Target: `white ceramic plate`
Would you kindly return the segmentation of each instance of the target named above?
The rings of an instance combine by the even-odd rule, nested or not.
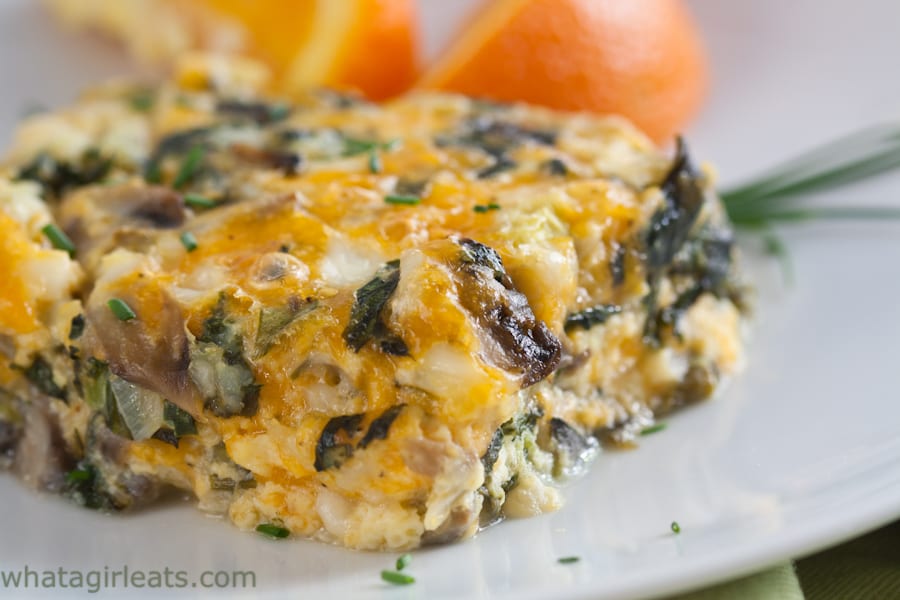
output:
[[[756,255],[752,238],[744,246],[760,294],[747,371],[715,400],[670,417],[668,430],[644,440],[639,451],[601,455],[589,476],[569,489],[567,506],[555,514],[499,525],[462,544],[416,552],[411,571],[419,581],[413,586],[395,589],[379,581],[379,570],[390,566],[393,556],[351,552],[314,543],[275,542],[239,532],[178,503],[127,516],[102,516],[23,489],[10,476],[0,476],[0,569],[103,569],[185,570],[191,578],[183,595],[226,593],[189,587],[205,571],[255,570],[257,588],[228,592],[243,597],[485,598],[618,598],[663,595],[732,578],[849,538],[900,516],[900,405],[897,388],[900,317],[900,227],[892,223],[799,226],[784,229],[796,272],[793,287],[783,286],[776,266]],[[899,108],[900,4],[891,0],[759,0],[752,2],[692,1],[708,37],[715,70],[714,94],[690,135],[696,154],[717,163],[724,181],[734,181],[837,134],[896,116]],[[104,75],[127,73],[133,68],[106,43],[59,32],[30,2],[6,0],[0,3],[0,134],[6,140],[19,110],[31,100],[54,105],[68,100],[77,88]],[[900,205],[900,177],[894,176],[814,201]],[[464,5],[428,0],[423,3],[432,52]],[[121,588],[115,594],[160,596],[145,589]],[[559,565],[558,557],[580,555],[577,565]],[[668,530],[673,519],[683,528],[677,537]],[[40,593],[58,598],[66,589]]]

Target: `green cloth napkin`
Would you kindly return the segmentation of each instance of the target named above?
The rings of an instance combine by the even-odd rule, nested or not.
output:
[[[875,532],[791,564],[783,564],[761,573],[713,587],[675,597],[670,600],[813,600],[900,599],[900,520]]]

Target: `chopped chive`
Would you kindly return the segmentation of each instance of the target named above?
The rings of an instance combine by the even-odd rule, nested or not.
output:
[[[354,138],[344,137],[344,145],[343,156],[355,156],[370,151],[378,147],[378,143],[373,141],[361,140]]]
[[[188,252],[192,252],[197,249],[198,245],[195,237],[190,231],[186,231],[181,234],[180,239],[183,245]]]
[[[650,435],[664,430],[667,428],[667,424],[665,422],[661,422],[645,428],[640,431],[640,435],[643,436]]]
[[[484,205],[475,205],[473,208],[474,212],[479,213],[486,213],[493,210],[500,210],[500,205],[496,203],[491,203]]]
[[[400,139],[393,139],[383,143],[373,140],[366,140],[348,137],[345,137],[343,155],[348,157],[357,155],[379,149],[386,151],[391,151],[400,145]]]
[[[674,534],[678,534],[681,532],[681,528],[677,521],[673,521],[671,524],[671,530]]]
[[[119,320],[124,321],[129,321],[135,319],[137,316],[130,306],[124,301],[118,298],[112,298],[107,303],[108,307]]]
[[[67,482],[72,483],[76,483],[90,480],[93,476],[90,470],[83,469],[75,469],[68,472],[66,475]]]
[[[398,205],[417,205],[421,203],[421,198],[417,196],[396,194],[390,194],[384,197],[386,203]]]
[[[382,172],[382,163],[379,155],[377,149],[372,148],[369,152],[368,166],[371,173],[376,174]]]
[[[565,557],[558,558],[558,563],[563,564],[571,564],[576,563],[580,561],[580,557],[576,556],[569,556]]]
[[[74,256],[76,249],[72,241],[59,227],[52,223],[44,226],[41,230],[42,232],[52,244],[54,248],[68,252],[70,256]]]
[[[290,531],[283,527],[269,523],[261,524],[256,527],[256,531],[262,534],[275,539],[282,539],[286,538],[290,535]]]
[[[204,148],[198,145],[191,148],[181,165],[172,184],[174,188],[180,188],[192,180],[197,173],[205,154]]]
[[[401,571],[411,563],[412,559],[411,554],[407,553],[402,555],[397,559],[396,563],[396,567],[397,571]]]
[[[197,194],[186,194],[184,197],[184,203],[193,208],[211,208],[216,207],[219,203],[216,201]]]
[[[406,574],[388,570],[381,571],[381,579],[394,585],[407,585],[415,583],[415,578]]]

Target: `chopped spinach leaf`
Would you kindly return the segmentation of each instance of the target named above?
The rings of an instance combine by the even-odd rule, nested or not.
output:
[[[253,372],[243,354],[243,337],[236,323],[229,318],[225,311],[225,297],[221,296],[211,315],[204,321],[201,333],[191,352],[191,359],[188,369],[190,375],[205,401],[204,407],[219,417],[242,416],[252,416],[257,412],[260,386],[256,381]]]
[[[698,181],[699,176],[690,161],[686,145],[683,139],[679,138],[674,163],[661,185],[665,205],[654,214],[646,238],[648,269],[654,272],[669,265],[688,238],[691,229],[696,221],[703,203],[703,190]]]
[[[658,287],[664,272],[671,264],[688,239],[704,203],[704,194],[699,175],[691,163],[684,140],[678,137],[676,155],[672,166],[661,185],[664,202],[663,206],[654,214],[644,238],[646,253],[646,264],[647,280],[650,290],[645,300],[648,316],[644,333],[645,340],[653,345],[659,343],[659,320],[656,316]]]
[[[612,257],[609,264],[610,272],[612,279],[613,285],[617,287],[622,285],[625,281],[626,275],[626,255],[627,253],[625,245],[617,245],[612,254]]]
[[[211,489],[222,491],[233,491],[237,489],[252,489],[257,487],[257,482],[250,471],[237,466],[238,469],[241,473],[242,477],[237,481],[231,478],[221,478],[215,474],[211,474],[209,479]]]
[[[54,381],[54,376],[53,371],[49,363],[42,356],[37,356],[29,367],[24,370],[25,377],[39,390],[46,395],[63,400],[66,398],[65,390]]]
[[[74,469],[67,473],[65,495],[81,506],[92,509],[110,508],[110,499],[99,490],[99,476],[96,468],[88,460],[81,460]]]
[[[688,276],[691,284],[681,291],[671,305],[649,314],[650,324],[647,330],[657,336],[664,327],[671,327],[676,335],[679,335],[678,325],[681,318],[703,294],[710,293],[717,297],[731,296],[732,290],[729,279],[734,243],[731,232],[714,230],[705,226],[694,238],[689,241],[671,266],[670,273],[674,275]]]
[[[381,314],[399,283],[400,276],[399,259],[384,264],[376,273],[374,278],[356,291],[349,322],[343,333],[343,337],[348,346],[357,352],[370,340],[376,337],[379,324],[383,325]]]
[[[508,157],[502,155],[496,158],[493,164],[478,171],[476,175],[478,179],[488,179],[500,173],[513,169],[517,166],[517,163]]]
[[[485,474],[490,473],[499,456],[499,452],[502,446],[504,437],[504,432],[502,426],[494,432],[485,454],[480,458],[483,465]]]
[[[317,308],[319,304],[317,300],[311,300],[304,303],[296,300],[292,300],[283,305],[266,307],[260,310],[256,341],[257,352],[261,355],[265,355],[284,330],[296,320],[308,314]]]
[[[70,326],[69,339],[72,340],[76,340],[81,337],[84,331],[86,323],[85,318],[83,314],[78,314],[72,318]]]
[[[395,356],[409,356],[409,349],[405,342],[398,336],[388,331],[382,325],[376,328],[376,337],[381,351],[387,354]]]
[[[587,330],[597,325],[605,323],[609,318],[622,312],[622,307],[617,305],[602,304],[568,315],[565,322],[565,330],[568,332],[578,329],[583,329]]]
[[[508,122],[501,121],[489,116],[480,116],[469,121],[466,125],[464,134],[458,135],[454,134],[438,136],[435,141],[436,145],[443,147],[455,145],[475,147],[497,158],[505,156],[508,152],[525,143],[529,142],[552,146],[556,143],[556,132],[534,129]]]
[[[328,421],[322,432],[316,446],[314,467],[318,472],[333,468],[338,468],[352,456],[354,448],[349,441],[358,431],[364,415],[359,414],[334,417]]]
[[[55,198],[59,198],[64,192],[72,188],[89,185],[103,180],[108,174],[112,167],[112,160],[103,156],[95,149],[88,149],[82,155],[78,161],[73,163],[58,161],[47,153],[40,153],[28,164],[18,171],[16,180],[30,180],[41,184],[45,191]]]
[[[180,438],[186,435],[193,435],[198,433],[195,421],[191,414],[172,403],[167,400],[164,403],[164,419],[177,437]]]
[[[376,440],[382,440],[387,438],[390,427],[401,411],[405,408],[406,404],[400,404],[391,407],[385,411],[370,424],[368,430],[359,444],[359,448],[365,448],[371,443]]]
[[[66,477],[67,483],[72,484],[89,481],[93,478],[93,474],[91,470],[84,468],[77,468],[67,472]]]
[[[177,448],[179,447],[178,437],[172,429],[168,427],[161,427],[150,437],[152,438]]]
[[[109,389],[109,369],[107,363],[90,356],[79,374],[79,380],[81,384],[85,401],[91,409],[108,414],[108,409],[111,393]]]
[[[541,164],[541,170],[553,176],[564,176],[569,174],[569,170],[565,162],[558,158],[554,158],[548,160]]]
[[[269,103],[258,101],[247,101],[235,99],[221,99],[216,106],[216,111],[220,114],[240,120],[248,120],[253,121],[260,125],[266,125],[287,119],[291,112],[291,107],[285,103]]]

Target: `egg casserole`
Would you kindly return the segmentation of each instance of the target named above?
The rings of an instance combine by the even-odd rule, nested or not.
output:
[[[20,126],[0,177],[0,461],[32,486],[59,492],[85,506],[115,511],[148,503],[171,488],[191,493],[203,511],[226,515],[239,527],[310,537],[360,549],[393,550],[458,540],[497,520],[555,510],[560,504],[558,483],[583,471],[606,440],[626,444],[667,410],[708,397],[741,363],[742,296],[731,229],[707,175],[693,164],[682,141],[667,153],[619,118],[564,114],[527,106],[489,103],[458,96],[418,93],[378,106],[335,91],[313,91],[291,103],[264,95],[264,75],[254,65],[198,60],[187,61],[172,84],[154,87],[119,82],[96,88],[71,108],[32,116]]]

